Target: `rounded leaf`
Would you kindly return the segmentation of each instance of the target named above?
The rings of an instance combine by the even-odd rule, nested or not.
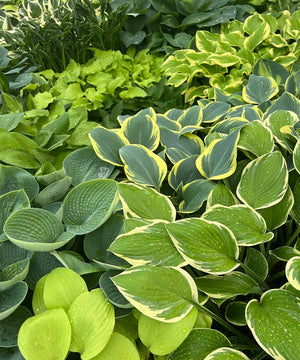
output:
[[[296,256],[294,257],[293,257],[287,262],[286,267],[286,275],[289,282],[295,289],[300,290],[300,256]]]
[[[207,356],[206,356],[204,360],[250,360],[246,355],[239,351],[235,349],[223,347],[214,351]]]
[[[10,287],[2,291],[0,291],[0,320],[2,320],[6,318],[14,312],[21,303],[22,303],[25,298],[27,294],[28,288],[27,284],[24,282],[18,282],[16,283]]]

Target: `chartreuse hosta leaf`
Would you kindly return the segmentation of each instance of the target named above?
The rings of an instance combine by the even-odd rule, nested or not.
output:
[[[197,218],[189,218],[165,225],[175,245],[179,252],[188,263],[194,267],[204,272],[217,275],[227,273],[233,270],[239,266],[238,257],[239,254],[238,245],[234,235],[227,227],[219,223]]]
[[[238,148],[240,148],[249,151],[258,157],[268,153],[272,152],[274,146],[273,135],[270,129],[264,125],[260,120],[256,120],[249,123],[245,124],[241,130],[240,134],[240,138],[238,144]],[[260,139],[259,141],[256,139]]]
[[[219,222],[228,227],[233,233],[239,246],[252,246],[269,241],[273,238],[274,234],[272,233],[266,233],[266,223],[261,215],[250,207],[243,205],[235,205],[228,207],[221,205],[215,205],[207,210],[202,217],[207,220]]]
[[[179,268],[169,267],[143,266],[136,266],[112,278],[113,281],[119,290],[128,301],[136,308],[145,315],[151,318],[161,321],[171,323],[177,322],[186,316],[190,312],[193,307],[192,303],[198,302],[198,292],[195,283],[188,273]]]
[[[223,347],[214,351],[204,358],[204,360],[250,360],[245,354],[238,350],[230,348],[224,347]]]
[[[27,250],[36,251],[50,251],[61,247],[71,240],[74,236],[74,234],[69,232],[64,232],[64,227],[63,225],[54,214],[46,210],[37,208],[30,208],[19,210],[11,215],[7,220],[4,226],[4,232],[8,239],[16,245]]]
[[[123,164],[120,157],[119,153],[119,149],[124,146],[129,144],[129,142],[122,133],[119,129],[110,130],[100,126],[95,128],[90,132],[89,137],[92,145],[97,155],[100,159],[117,166],[122,166]]]
[[[152,186],[158,189],[161,187],[163,181],[166,176],[167,172],[167,166],[163,159],[158,156],[142,145],[128,145],[121,148],[119,152],[123,163],[124,163],[124,170],[126,175],[129,180],[134,182],[140,185],[147,185]]]
[[[214,205],[218,204],[226,206],[230,206],[235,205],[238,201],[232,193],[224,184],[220,183],[218,183],[211,191],[207,199],[207,208],[209,208],[213,206]]]
[[[72,303],[67,313],[71,323],[72,335],[70,351],[79,352],[82,360],[87,360],[91,359],[100,353],[106,346],[112,334],[115,322],[114,308],[113,307],[103,293],[101,289],[95,289],[89,292],[85,292],[78,296]]]
[[[279,90],[278,86],[276,82],[273,78],[268,77],[258,76],[251,74],[248,83],[243,89],[242,95],[245,102],[255,104],[259,104],[268,100],[269,100],[277,94]]]
[[[280,202],[284,196],[288,186],[288,171],[285,159],[278,150],[275,152],[266,154],[250,162],[244,169],[239,183],[237,189],[237,195],[241,201],[256,209],[260,209],[272,206]]]
[[[202,328],[200,329],[193,329],[190,334],[184,342],[169,356],[169,360],[192,360],[196,359],[202,360],[209,354],[213,351],[222,347],[231,347],[231,344],[227,337],[217,330]]]
[[[123,135],[127,138],[130,144],[139,144],[144,146],[150,150],[153,151],[158,147],[160,138],[159,128],[155,120],[156,115],[153,109],[151,109],[151,115],[147,115],[141,116],[139,113],[134,116],[128,117],[122,124],[122,131]]]
[[[21,326],[18,337],[18,345],[22,354],[26,360],[38,360],[42,359],[49,360],[64,360],[68,353],[71,340],[71,327],[68,317],[63,309],[52,309],[54,310],[49,310],[26,320]]]
[[[16,310],[18,306],[22,303],[26,296],[28,290],[28,286],[25,282],[19,281],[8,288],[4,290],[0,291],[0,320],[2,320],[6,318]]]
[[[119,183],[118,186],[119,191],[121,200],[123,205],[123,210],[125,218],[130,217],[136,217],[149,220],[153,220],[157,219],[169,221],[174,221],[176,217],[176,210],[171,202],[168,197],[151,188],[140,185],[129,183]]]
[[[125,234],[119,235],[111,245],[108,250],[114,253],[127,261],[132,265],[143,265],[147,264],[151,265],[180,266],[184,265],[185,261],[178,252],[171,239],[164,225],[164,222],[155,222],[155,223],[137,228]]]
[[[187,337],[191,331],[194,325],[197,318],[198,312],[194,307],[185,317],[177,322],[173,323],[166,323],[156,320],[150,318],[142,314],[140,316],[138,322],[138,330],[139,336],[142,342],[149,350],[153,354],[162,356],[170,353],[176,349]]]
[[[118,196],[117,182],[110,179],[96,179],[87,181],[73,188],[66,196],[63,203],[63,220],[68,231],[74,234],[85,234],[94,230],[106,221],[113,212],[115,208]]]
[[[196,166],[202,175],[211,180],[216,180],[225,178],[231,175],[235,171],[236,167],[237,148],[237,144],[239,139],[239,129],[226,136],[224,139],[218,139],[213,141],[204,151],[199,157],[196,162]]]
[[[286,275],[289,282],[295,289],[300,290],[300,256],[297,256],[293,257],[287,262],[285,272],[286,270]]]
[[[235,296],[239,295],[256,294],[260,294],[262,293],[259,287],[255,281],[247,275],[243,273],[239,272],[232,272],[223,276],[209,275],[203,276],[195,279],[196,284],[199,290],[205,293],[210,297],[217,299],[228,299]]]
[[[28,258],[21,260],[9,265],[5,268],[4,268],[2,272],[0,269],[0,291],[4,290],[19,281],[21,281],[25,279],[28,273],[29,269],[29,258]]]
[[[289,291],[276,289],[272,289],[263,294],[260,302],[254,299],[249,302],[246,308],[246,317],[247,323],[255,339],[265,352],[275,359],[281,359],[298,360],[300,349],[300,303],[299,298]]]
[[[140,360],[140,356],[138,350],[132,341],[125,336],[117,332],[113,332],[108,342],[103,351],[99,352],[101,353],[91,360],[110,360],[114,359],[123,360]]]

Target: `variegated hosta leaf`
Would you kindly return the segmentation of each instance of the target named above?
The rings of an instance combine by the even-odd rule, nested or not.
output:
[[[193,360],[195,359],[200,360],[204,360],[205,357],[213,351],[222,347],[230,347],[231,344],[227,337],[217,330],[203,328],[201,329],[193,329],[187,339],[169,356],[169,360]]]
[[[179,268],[167,267],[143,266],[138,266],[125,271],[119,275],[111,278],[119,290],[128,301],[141,312],[148,317],[161,321],[172,323],[179,321],[187,315],[191,310],[194,302],[198,302],[198,292],[195,284],[191,276],[185,271]],[[206,299],[201,299],[203,303]]]
[[[277,94],[279,90],[278,86],[276,82],[273,78],[268,77],[258,76],[251,74],[248,83],[243,89],[242,96],[243,94],[243,100],[248,103],[259,104],[269,100]]]
[[[238,258],[239,252],[237,242],[232,232],[225,226],[219,223],[197,218],[189,218],[165,225],[173,241],[179,252],[188,263],[194,267],[204,272],[217,275],[227,273],[233,270],[239,266]]]
[[[275,359],[281,359],[298,360],[300,349],[300,300],[292,293],[285,290],[274,289],[266,292],[262,295],[260,302],[254,299],[249,302],[246,308],[246,317],[247,323],[255,339],[265,352]]]
[[[272,114],[278,110],[281,110],[290,112],[295,114],[299,114],[300,110],[300,104],[299,99],[298,99],[293,95],[287,92],[284,92],[268,109],[266,113],[264,114],[264,118],[266,119]],[[284,126],[284,124],[281,125]]]
[[[208,209],[215,205],[220,204],[218,205],[230,206],[234,205],[238,203],[238,201],[232,193],[226,186],[221,183],[218,183],[211,191],[207,199],[207,209]]]
[[[64,232],[64,228],[63,225],[54,214],[46,210],[38,208],[29,208],[20,210],[12,214],[7,220],[4,226],[4,232],[8,239],[16,245],[27,250],[38,251],[48,251],[56,249],[63,246],[73,238],[75,235],[69,232]]]
[[[237,148],[237,144],[239,137],[239,129],[226,136],[224,139],[222,139],[213,141],[203,153],[199,157],[196,162],[196,166],[202,175],[211,180],[216,180],[225,178],[231,175],[235,171],[236,167]]]
[[[121,159],[124,164],[124,170],[126,175],[129,180],[141,185],[147,185],[152,186],[158,189],[161,187],[163,181],[167,174],[167,166],[163,159],[157,155],[152,152],[142,145],[128,145],[123,147],[119,150]]]
[[[200,128],[200,126],[202,119],[202,107],[198,105],[194,105],[186,110],[184,112],[178,119],[177,121],[181,126],[180,135],[185,134],[183,133],[191,132]]]
[[[153,220],[157,219],[169,221],[174,221],[176,216],[176,210],[175,208],[167,196],[164,195],[151,188],[140,185],[133,184],[127,183],[119,183],[118,187],[123,207],[124,217],[138,217],[144,219]]]
[[[288,78],[289,74],[288,70],[282,65],[275,61],[270,60],[266,59],[260,58],[255,65],[253,69],[253,74],[266,77],[269,78],[273,78],[276,82],[279,85],[284,84]]]
[[[28,287],[26,283],[22,281],[20,281],[10,286],[12,287],[7,288],[4,290],[0,291],[0,320],[2,320],[6,318],[16,310],[18,306],[22,303],[26,296],[28,289]]]
[[[21,326],[18,337],[18,345],[21,352],[24,357],[29,360],[52,359],[65,359],[68,353],[71,339],[71,328],[69,320],[64,310],[62,309],[53,309],[27,319]]]
[[[246,302],[238,301],[232,301],[231,303],[230,301],[226,307],[225,314],[225,319],[235,325],[242,326],[248,325],[247,324],[245,317],[245,309],[247,304]]]
[[[244,169],[239,183],[237,189],[237,195],[241,201],[256,209],[260,209],[272,206],[280,202],[284,196],[288,186],[288,172],[286,162],[284,158],[279,151],[277,151],[272,153],[266,154],[250,162]]]
[[[229,103],[217,101],[212,101],[214,102],[209,102],[203,109],[203,118],[202,123],[215,123],[223,117],[229,109],[230,107]]]
[[[295,168],[300,175],[300,140],[298,140],[295,146],[293,153],[293,161]]]
[[[295,289],[300,290],[300,256],[296,256],[292,258],[287,262],[285,272],[286,270],[286,275],[289,282]]]
[[[82,360],[88,360],[93,358],[103,350],[107,344],[112,334],[115,322],[114,307],[109,302],[103,293],[101,289],[95,289],[89,292],[85,292],[78,296],[72,303],[67,314],[70,320],[72,332],[70,351],[79,352]]]
[[[142,314],[140,316],[138,322],[138,330],[139,336],[143,344],[149,349],[152,354],[163,356],[168,354],[175,350],[187,337],[191,331],[194,325],[197,318],[198,312],[194,307],[185,317],[177,322],[173,323],[167,323],[152,319]]]
[[[273,238],[274,234],[272,233],[266,233],[266,224],[263,218],[259,213],[247,206],[243,205],[236,205],[229,207],[221,205],[215,205],[207,210],[203,215],[202,218],[210,221],[215,221],[221,223],[229,228],[234,234],[239,246],[252,246],[269,241]]]
[[[67,195],[63,203],[63,220],[68,231],[74,234],[86,234],[96,229],[107,220],[114,210],[115,208],[118,196],[117,182],[109,179],[97,179],[95,180],[90,180],[80,184],[73,188]]]
[[[119,153],[119,149],[124,146],[129,144],[129,142],[123,134],[118,129],[112,130],[107,129],[101,126],[95,128],[90,132],[89,136],[90,140],[95,152],[100,159],[117,166],[122,166],[123,164],[120,157]]]
[[[119,235],[116,239],[110,246],[108,250],[114,253],[127,261],[132,265],[143,265],[147,264],[151,265],[168,266],[183,266],[186,262],[178,252],[171,239],[164,225],[164,222],[156,222],[156,223],[140,227],[125,234]]]
[[[235,349],[224,347],[223,347],[214,351],[207,356],[206,356],[204,360],[250,360],[247,356],[240,351]]]

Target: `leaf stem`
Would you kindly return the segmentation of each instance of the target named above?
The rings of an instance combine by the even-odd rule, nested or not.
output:
[[[255,358],[252,359],[254,360],[260,360],[266,357],[268,354],[263,351],[262,352],[258,354]]]
[[[300,225],[298,228],[294,233],[289,239],[286,243],[286,246],[290,246],[300,233]]]
[[[246,265],[244,263],[240,262],[240,265],[244,270],[250,274],[253,279],[257,282],[265,289],[269,290],[271,288],[261,279],[260,279],[254,271]]]

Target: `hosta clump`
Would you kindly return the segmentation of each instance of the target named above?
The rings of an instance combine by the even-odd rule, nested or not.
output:
[[[235,21],[222,25],[220,33],[213,33],[206,31],[197,31],[195,38],[195,48],[178,50],[165,61],[164,68],[170,85],[179,86],[186,83],[185,96],[186,101],[191,102],[197,97],[203,97],[214,98],[214,88],[229,96],[242,89],[244,82],[250,75],[256,62],[260,58],[273,60],[290,69],[299,56],[299,50],[297,46],[297,29],[299,25],[299,11],[292,14],[286,11],[277,19],[269,14],[258,14],[248,17],[244,23]]]

